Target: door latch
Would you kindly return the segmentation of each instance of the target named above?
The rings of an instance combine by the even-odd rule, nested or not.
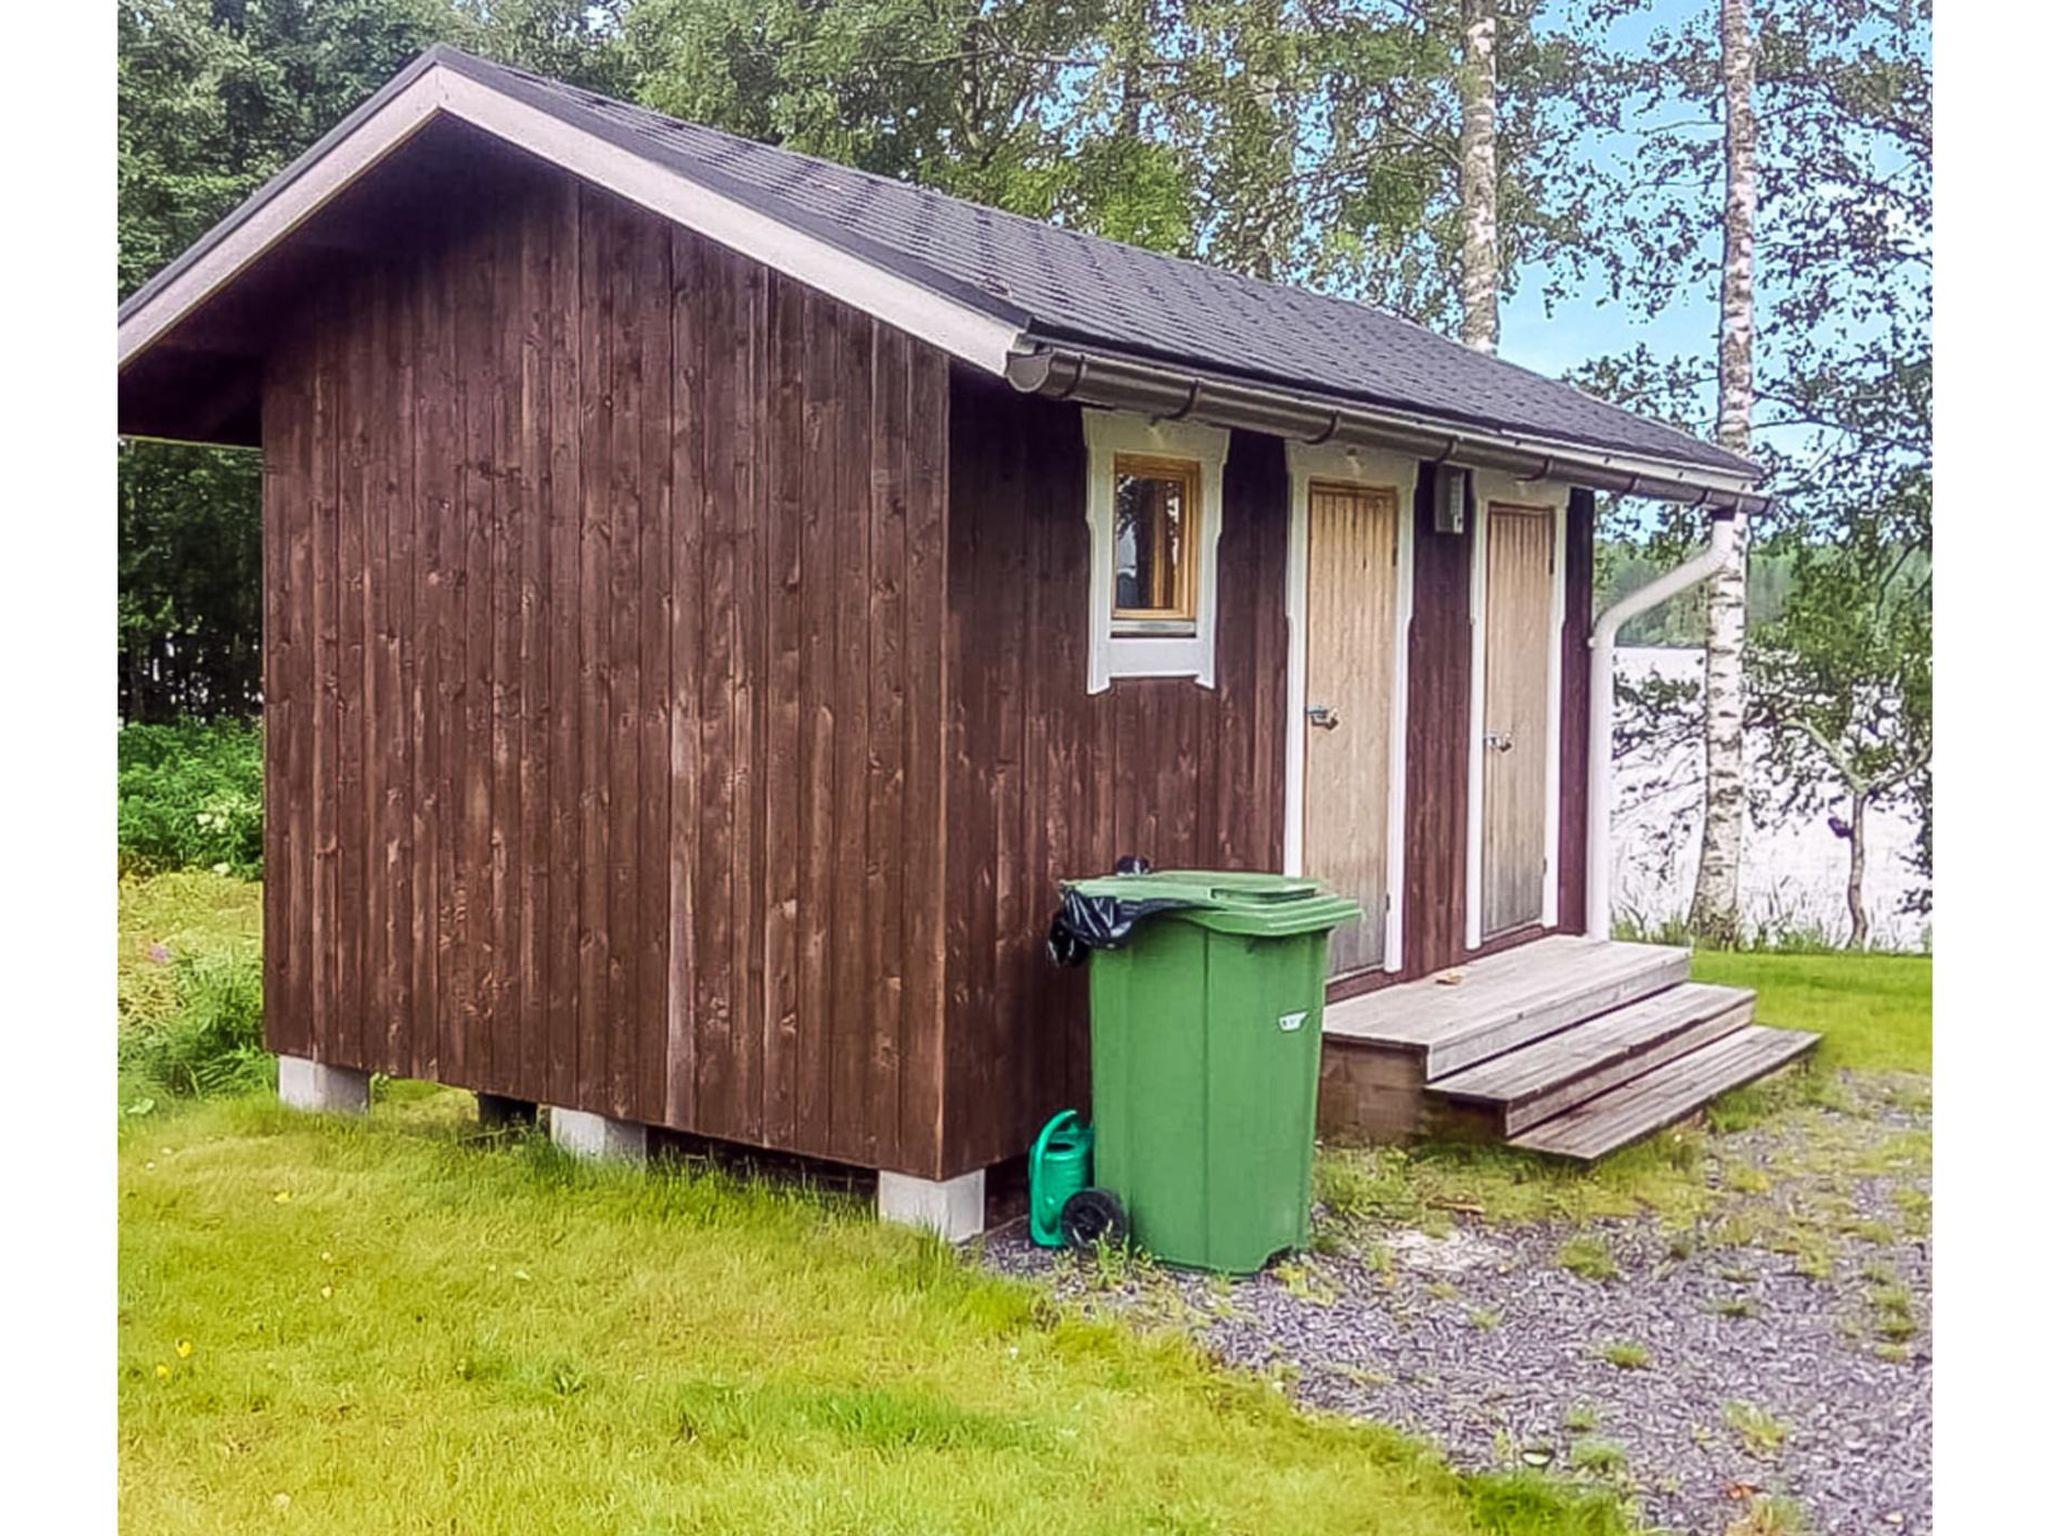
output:
[[[1319,704],[1308,706],[1305,712],[1309,723],[1321,729],[1334,730],[1340,723],[1339,717],[1335,709],[1328,705]]]
[[[1497,730],[1490,730],[1484,733],[1483,740],[1484,746],[1503,753],[1511,751],[1514,745],[1513,731]]]

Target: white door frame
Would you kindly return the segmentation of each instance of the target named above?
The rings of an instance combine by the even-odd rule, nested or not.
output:
[[[1304,869],[1306,733],[1307,602],[1310,490],[1314,482],[1393,491],[1397,529],[1393,675],[1387,727],[1390,752],[1387,816],[1387,897],[1382,970],[1398,973],[1402,965],[1409,634],[1413,608],[1414,501],[1418,461],[1384,450],[1352,445],[1308,444],[1290,439],[1286,445],[1290,487],[1286,606],[1288,633],[1286,742],[1284,801],[1284,872],[1295,876]]]
[[[1471,674],[1468,741],[1468,810],[1466,836],[1466,949],[1477,950],[1483,943],[1484,813],[1483,790],[1486,672],[1488,529],[1490,507],[1496,502],[1519,508],[1550,510],[1554,517],[1550,622],[1547,641],[1545,796],[1545,869],[1540,926],[1555,928],[1560,908],[1559,869],[1561,821],[1562,634],[1566,593],[1565,575],[1570,485],[1554,481],[1520,481],[1500,471],[1472,470],[1474,502],[1470,579]]]

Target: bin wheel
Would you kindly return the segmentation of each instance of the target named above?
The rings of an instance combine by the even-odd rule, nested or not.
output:
[[[1067,1245],[1077,1248],[1092,1248],[1101,1243],[1121,1245],[1129,1236],[1128,1215],[1120,1199],[1111,1191],[1097,1186],[1079,1190],[1067,1199],[1061,1211],[1060,1228]]]

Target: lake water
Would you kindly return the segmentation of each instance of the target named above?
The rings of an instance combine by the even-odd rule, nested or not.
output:
[[[1684,742],[1652,760],[1649,754],[1622,760],[1616,775],[1613,884],[1615,917],[1651,928],[1687,914],[1698,862],[1703,799],[1704,745],[1695,729]],[[1741,885],[1743,916],[1749,927],[1768,933],[1817,931],[1835,943],[1846,939],[1849,926],[1845,892],[1850,846],[1827,826],[1829,812],[1847,816],[1847,799],[1777,825],[1758,825],[1753,817],[1745,839]],[[1918,950],[1931,942],[1931,914],[1902,913],[1901,902],[1919,883],[1908,859],[1919,827],[1909,807],[1869,814],[1864,894],[1875,947]],[[1617,673],[1629,677],[1701,678],[1704,656],[1697,650],[1623,647],[1616,652]]]

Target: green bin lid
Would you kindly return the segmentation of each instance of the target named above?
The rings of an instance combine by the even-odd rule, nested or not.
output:
[[[1162,900],[1186,903],[1181,909],[1160,914],[1220,931],[1254,936],[1279,937],[1332,929],[1361,914],[1359,903],[1330,893],[1316,880],[1267,872],[1220,870],[1167,870],[1136,874],[1112,875],[1064,883],[1066,888],[1091,897],[1112,897],[1131,901]]]

